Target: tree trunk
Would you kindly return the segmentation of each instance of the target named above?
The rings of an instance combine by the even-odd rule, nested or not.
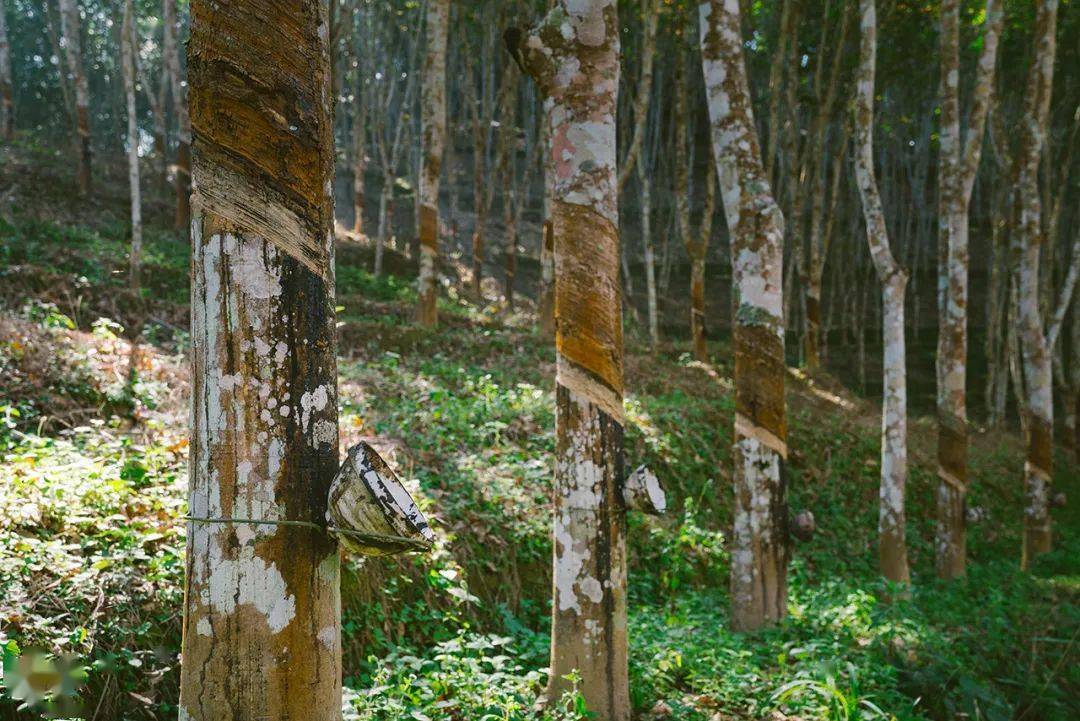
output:
[[[543,94],[552,152],[550,184],[556,272],[555,299],[557,368],[554,591],[549,699],[556,701],[568,687],[567,674],[578,670],[587,706],[600,721],[628,721],[630,714],[626,604],[625,507],[621,492],[623,478],[622,329],[619,289],[619,255],[615,117],[619,72],[619,38],[616,5],[608,0],[562,0],[516,50]]]
[[[1068,406],[1066,423],[1076,465],[1080,465],[1080,302],[1074,308],[1072,314],[1071,337],[1071,350],[1069,367],[1072,371],[1067,379],[1071,396],[1071,402]]]
[[[1019,260],[1018,265],[1019,333],[1026,390],[1028,424],[1025,472],[1025,508],[1022,567],[1026,569],[1037,556],[1051,550],[1051,521],[1049,504],[1052,476],[1053,411],[1051,358],[1039,305],[1040,285],[1039,260],[1044,238],[1042,231],[1042,206],[1038,185],[1039,164],[1046,138],[1056,45],[1055,38],[1058,0],[1045,0],[1037,4],[1035,34],[1035,51],[1026,86],[1020,133],[1017,188],[1020,210],[1017,244]]]
[[[869,249],[878,277],[882,285],[884,374],[879,527],[879,553],[882,574],[890,581],[906,585],[910,581],[905,538],[905,488],[907,476],[907,420],[904,303],[907,276],[891,254],[882,206],[874,174],[873,157],[873,112],[877,39],[875,0],[860,0],[861,28],[860,57],[855,108],[856,157],[855,164],[856,177],[862,203]]]
[[[427,44],[422,74],[421,123],[423,157],[420,184],[420,240],[419,301],[417,311],[417,321],[421,326],[432,327],[437,326],[437,275],[439,208],[439,183],[444,152],[446,129],[446,75],[445,64],[450,0],[431,0],[428,5],[426,22]]]
[[[75,107],[75,123],[77,156],[76,161],[78,186],[80,195],[88,196],[91,186],[91,166],[92,158],[89,113],[89,93],[87,79],[83,69],[80,32],[80,17],[76,0],[59,0],[61,34],[63,38],[69,77],[69,82],[74,89]]]
[[[379,214],[373,273],[377,278],[382,272],[385,247],[390,235],[391,211],[390,207],[393,191],[394,173],[384,174],[379,200]]]
[[[730,237],[736,305],[734,328],[735,382],[736,395],[733,481],[735,504],[731,552],[731,586],[732,626],[737,630],[752,630],[781,620],[786,614],[789,547],[784,463],[787,454],[786,433],[783,297],[783,216],[771,194],[760,153],[743,53],[738,4],[712,0],[699,5],[704,78],[712,126],[712,145]]]
[[[10,55],[10,48],[7,36],[5,3],[0,0],[0,137],[11,141],[14,135],[14,109],[12,75]]]
[[[329,488],[338,467],[338,449],[333,277],[333,164],[325,4],[309,0],[285,4],[256,0],[222,3],[194,0],[189,48],[193,124],[196,129],[192,283],[192,428],[187,566],[179,717],[190,721],[325,720],[341,718],[339,554],[336,541],[318,529],[271,522],[296,521],[324,525]],[[227,520],[236,518],[268,522],[258,524]]]
[[[505,230],[504,253],[504,294],[508,310],[514,310],[514,286],[516,271],[517,245],[517,216],[515,210],[515,200],[516,194],[515,190],[510,190],[509,194],[504,197],[504,226]],[[512,167],[507,169],[508,174],[512,171]]]
[[[472,245],[473,275],[472,279],[473,291],[477,303],[483,304],[484,298],[484,227],[487,223],[487,187],[484,157],[486,145],[478,141],[474,148],[473,157],[474,161],[473,174],[473,201],[474,215]]]
[[[181,80],[179,46],[182,24],[177,12],[176,0],[164,0],[163,24],[164,28],[163,57],[167,70],[172,93],[173,107],[177,117],[177,141],[176,160],[174,168],[174,183],[176,195],[176,204],[174,226],[178,231],[189,233],[191,214],[190,200],[191,188],[191,159],[190,150],[192,135],[188,104],[187,91]]]
[[[659,345],[659,326],[658,313],[655,253],[652,235],[652,217],[651,182],[645,164],[646,158],[641,158],[637,163],[637,170],[640,192],[640,207],[643,253],[645,267],[647,299],[647,318],[650,342],[650,347],[653,352],[657,352]]]
[[[967,461],[966,370],[967,344],[969,251],[968,247],[969,205],[980,156],[986,118],[991,97],[999,31],[1003,19],[996,0],[987,0],[983,53],[980,58],[966,147],[961,148],[959,88],[959,10],[957,0],[945,0],[941,6],[942,106],[941,119],[939,243],[943,245],[946,258],[941,285],[944,294],[939,322],[937,361],[938,449],[938,473],[939,479],[936,536],[936,571],[940,578],[949,579],[964,575],[966,562],[965,501],[968,483]]]
[[[135,56],[138,40],[132,0],[126,0],[121,42],[122,68],[123,82],[125,91],[127,122],[127,146],[129,177],[131,230],[130,269],[130,281],[133,290],[138,294],[141,284],[142,229],[139,156],[139,136],[136,103],[136,61]]]

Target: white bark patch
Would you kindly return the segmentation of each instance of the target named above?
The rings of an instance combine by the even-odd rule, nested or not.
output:
[[[306,433],[310,425],[312,412],[315,411],[321,411],[326,407],[330,397],[330,393],[326,385],[320,385],[312,391],[305,392],[300,399],[301,421],[301,427]]]
[[[577,37],[580,43],[585,46],[596,47],[602,46],[606,39],[604,9],[611,4],[614,0],[599,3],[594,0],[565,0],[565,8],[576,31]]]
[[[570,514],[566,513],[556,517],[554,532],[557,552],[555,561],[554,580],[556,587],[559,611],[573,610],[580,614],[582,610],[575,589],[580,575],[590,557],[588,543],[584,540],[575,543],[571,529],[572,525]]]
[[[223,241],[225,252],[230,258],[232,272],[236,283],[244,294],[253,299],[267,300],[281,295],[280,271],[275,260],[277,253],[276,248],[264,244],[260,242],[240,241],[233,234],[225,234]],[[261,356],[270,350],[264,342],[265,351],[257,351]],[[256,337],[255,342],[257,346],[263,342]]]
[[[268,625],[275,634],[286,628],[295,616],[296,600],[288,591],[285,581],[275,565],[255,555],[251,546],[239,549],[237,560],[225,558],[211,558],[211,571],[204,590],[203,602],[219,613],[231,615],[241,606],[251,606],[266,618]]]

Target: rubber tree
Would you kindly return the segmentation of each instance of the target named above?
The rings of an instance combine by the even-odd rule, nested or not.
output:
[[[877,43],[877,28],[875,0],[860,0],[860,48],[856,84],[854,129],[856,150],[855,157],[855,174],[863,210],[869,250],[882,290],[883,374],[881,465],[879,521],[879,558],[882,575],[894,583],[906,585],[911,581],[906,551],[904,498],[907,475],[907,411],[904,304],[907,276],[891,253],[882,204],[874,172],[873,145],[873,122]]]
[[[80,17],[76,0],[59,0],[61,34],[67,66],[68,83],[74,90],[75,125],[76,141],[76,168],[79,193],[84,196],[90,193],[92,157],[89,112],[89,92],[87,79],[83,67],[80,31]]]
[[[439,185],[446,135],[446,70],[445,66],[450,0],[431,0],[427,7],[426,29],[427,41],[422,73],[421,110],[421,137],[423,157],[420,180],[420,257],[417,320],[420,325],[430,327],[437,325],[437,285]]]
[[[737,630],[752,630],[778,621],[786,615],[789,545],[784,464],[787,452],[786,435],[783,288],[783,216],[771,194],[760,151],[744,59],[738,3],[727,0],[712,0],[699,4],[701,53],[711,126],[711,141],[730,239],[735,298],[734,347],[735,418],[733,456],[734,519],[731,542],[731,586],[732,626]]]
[[[944,0],[941,4],[941,28],[940,39],[942,92],[939,164],[939,252],[943,255],[937,356],[938,468],[936,543],[936,572],[939,577],[947,579],[963,575],[966,562],[965,501],[968,483],[966,392],[969,250],[969,207],[980,158],[988,111],[992,101],[998,42],[1003,18],[999,0],[987,0],[982,48],[978,62],[966,140],[960,137],[959,62],[959,0]]]
[[[1057,0],[1045,0],[1036,5],[1036,20],[1034,36],[1034,56],[1029,71],[1024,95],[1017,166],[1017,189],[1020,218],[1017,231],[1018,330],[1026,392],[1027,447],[1024,474],[1025,497],[1022,566],[1027,569],[1035,557],[1051,549],[1050,495],[1052,478],[1053,412],[1051,358],[1040,309],[1040,256],[1045,237],[1042,231],[1042,204],[1039,188],[1039,166],[1046,139],[1056,48]]]
[[[192,259],[192,414],[187,551],[179,718],[192,721],[254,721],[258,719],[340,719],[341,705],[339,550],[332,537],[306,524],[324,525],[329,488],[338,467],[333,255],[333,149],[326,3],[313,0],[280,3],[267,0],[192,0],[189,51],[191,116],[194,133]]]
[[[616,100],[619,78],[619,30],[615,0],[560,0],[541,22],[528,33],[516,30],[506,36],[511,51],[536,83],[544,101],[551,156],[548,177],[555,271],[554,309],[557,358],[556,395],[556,460],[554,526],[554,590],[549,697],[556,701],[569,685],[564,676],[577,669],[588,707],[601,721],[626,721],[630,716],[626,603],[625,508],[620,489],[623,476],[623,352],[619,274],[618,202],[616,188]]]
[[[187,232],[191,217],[190,197],[191,191],[191,152],[192,132],[188,102],[188,92],[182,80],[180,66],[180,55],[178,46],[182,25],[177,11],[176,0],[163,0],[163,59],[169,80],[174,113],[177,119],[177,140],[176,159],[174,167],[175,207],[175,229]]]
[[[0,137],[10,140],[14,135],[14,110],[12,72],[10,54],[10,47],[7,35],[5,2],[0,0]]]
[[[127,121],[127,146],[130,200],[131,242],[129,261],[131,286],[137,293],[140,286],[140,275],[142,248],[142,228],[139,153],[139,134],[136,101],[137,56],[138,36],[132,0],[127,0],[125,4],[121,43],[122,74],[125,93]]]

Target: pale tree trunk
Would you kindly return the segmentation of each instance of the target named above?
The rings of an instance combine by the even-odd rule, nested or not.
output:
[[[608,0],[561,0],[516,50],[543,94],[551,141],[551,214],[555,247],[556,387],[556,463],[554,525],[554,589],[549,698],[556,701],[569,684],[565,677],[577,669],[588,708],[602,721],[627,721],[630,717],[626,599],[625,505],[621,495],[623,476],[623,389],[616,154],[616,99],[619,77],[619,38],[616,5]]]
[[[944,245],[945,261],[937,355],[938,469],[936,544],[936,571],[940,578],[949,579],[964,575],[966,560],[965,501],[968,484],[967,455],[966,377],[969,261],[968,236],[971,193],[978,168],[988,111],[992,99],[993,81],[1002,16],[998,0],[987,0],[983,46],[978,65],[968,135],[962,146],[960,134],[959,71],[959,9],[957,0],[943,0],[941,7],[942,104],[940,140],[940,173],[939,243]]]
[[[337,543],[321,530],[294,522],[324,526],[329,488],[338,467],[338,446],[333,281],[333,163],[325,3],[193,0],[189,49],[192,105],[195,136],[192,307],[192,424],[188,537],[179,717],[185,721],[340,720],[341,698],[339,555]]]
[[[9,140],[14,137],[14,107],[10,48],[7,36],[5,3],[0,0],[0,137]]]
[[[91,184],[91,166],[92,158],[89,113],[89,93],[87,80],[83,68],[80,34],[80,18],[76,0],[59,0],[61,34],[63,41],[70,85],[74,88],[76,144],[77,150],[77,178],[80,195],[89,195]]]
[[[647,306],[647,318],[651,348],[654,353],[659,347],[659,325],[658,314],[655,251],[652,233],[652,205],[650,171],[646,166],[646,158],[640,158],[636,163],[640,194],[640,208],[643,254],[646,278]]]
[[[421,108],[423,162],[420,183],[420,245],[419,296],[417,320],[420,325],[431,328],[437,325],[437,283],[436,270],[438,254],[439,182],[443,158],[446,130],[446,75],[445,64],[450,0],[430,0],[427,11],[427,43],[423,68]]]
[[[1023,115],[1020,127],[1017,189],[1020,207],[1017,246],[1019,259],[1017,272],[1019,309],[1018,328],[1026,390],[1027,446],[1025,469],[1025,503],[1022,567],[1028,568],[1035,557],[1051,550],[1051,521],[1049,503],[1052,470],[1053,417],[1051,356],[1039,307],[1039,259],[1044,240],[1042,232],[1042,206],[1038,185],[1039,164],[1046,138],[1056,45],[1055,38],[1058,4],[1057,0],[1045,0],[1037,4],[1035,34],[1035,51],[1025,90]]]
[[[734,517],[731,544],[731,588],[732,626],[737,630],[749,630],[780,621],[786,614],[789,549],[785,470],[787,424],[784,393],[783,248],[783,216],[772,196],[761,158],[744,60],[738,4],[713,0],[699,4],[704,77],[712,128],[712,145],[730,238],[735,304],[734,340],[736,405],[734,443]]]
[[[127,124],[127,146],[129,177],[131,230],[130,269],[130,281],[133,289],[137,294],[140,288],[142,244],[142,230],[139,155],[139,139],[136,104],[136,77],[137,73],[136,54],[138,39],[132,0],[126,0],[121,42],[122,70],[126,102]]]
[[[518,224],[518,218],[516,210],[518,193],[516,189],[510,189],[508,194],[504,199],[504,207],[503,211],[505,232],[504,251],[504,296],[506,300],[507,309],[512,311],[514,307],[514,287],[516,270]]]
[[[1074,305],[1072,313],[1071,336],[1071,349],[1069,367],[1071,372],[1067,380],[1071,397],[1067,399],[1066,426],[1074,457],[1074,462],[1080,465],[1080,301]]]
[[[874,173],[873,154],[873,112],[877,39],[875,0],[860,0],[860,50],[855,108],[856,178],[862,203],[869,249],[882,288],[884,373],[879,524],[879,553],[881,572],[886,579],[899,584],[908,584],[910,580],[905,537],[905,488],[907,476],[907,430],[904,301],[907,277],[890,250],[884,215]]]
[[[176,197],[176,204],[174,225],[176,229],[186,233],[189,229],[191,216],[190,197],[191,191],[191,149],[192,135],[187,94],[187,90],[182,81],[180,71],[179,40],[182,26],[177,11],[176,0],[163,0],[163,57],[171,88],[173,108],[177,118],[177,142],[176,161],[174,167],[174,182]]]

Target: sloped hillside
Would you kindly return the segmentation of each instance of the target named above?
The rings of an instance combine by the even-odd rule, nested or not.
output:
[[[983,519],[971,526],[969,576],[948,586],[933,579],[933,426],[926,418],[913,420],[908,534],[915,580],[912,597],[891,602],[875,571],[879,411],[830,380],[789,376],[792,457],[788,470],[792,510],[813,512],[818,532],[795,548],[789,618],[782,627],[750,636],[727,631],[727,533],[732,405],[727,348],[715,343],[712,364],[693,363],[679,346],[653,357],[631,344],[627,365],[628,463],[648,462],[667,485],[672,507],[666,518],[631,518],[631,666],[633,701],[641,719],[1074,719],[1080,711],[1080,664],[1076,664],[1080,617],[1080,517],[1076,500],[1056,511],[1057,547],[1030,574],[1019,572],[1022,452],[1016,435],[994,431],[974,437],[972,504]],[[186,247],[169,229],[165,205],[150,207],[148,297],[125,305],[123,194],[108,195],[92,213],[64,189],[66,174],[41,158],[29,162],[0,162],[0,298],[0,640],[8,657],[31,646],[66,655],[85,677],[81,695],[85,716],[100,719],[170,719],[176,716],[186,483]],[[371,276],[368,248],[343,241],[339,256],[341,446],[363,437],[383,450],[420,499],[440,539],[431,555],[348,563],[344,582],[344,641],[348,719],[583,719],[579,700],[570,695],[559,709],[536,710],[534,701],[545,680],[550,584],[549,497],[553,446],[552,350],[525,312],[506,317],[493,308],[477,310],[452,288],[442,305],[446,323],[434,334],[411,327],[413,288],[408,262],[395,255],[382,279]],[[1055,483],[1069,498],[1080,498],[1080,469],[1062,451]],[[34,718],[0,695],[0,718]],[[145,334],[134,353],[127,334],[141,322]],[[42,176],[30,184],[12,178],[31,167]],[[66,202],[28,191],[46,187]]]

